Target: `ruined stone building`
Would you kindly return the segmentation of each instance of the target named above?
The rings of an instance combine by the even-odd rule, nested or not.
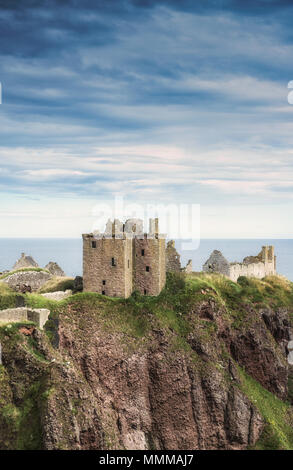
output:
[[[175,247],[175,241],[173,240],[169,240],[167,244],[166,251],[166,271],[169,272],[183,272],[181,271],[188,273],[192,272],[192,261],[193,260],[189,259],[185,267],[181,267],[180,255],[177,251]]]
[[[166,276],[165,235],[159,234],[158,219],[150,219],[149,233],[143,233],[143,222],[138,219],[130,219],[123,223],[116,219],[112,223],[109,219],[104,233],[83,234],[83,281],[84,291],[97,292],[108,296],[128,298],[135,289],[144,295],[159,295],[165,284]]]
[[[25,254],[26,253],[21,253],[21,256],[19,260],[17,260],[12,269],[15,270],[21,269],[24,268],[29,268],[33,267],[37,268],[39,267],[36,261],[30,256]]]
[[[175,242],[174,240],[170,240],[167,244],[166,251],[166,271],[169,272],[179,272],[181,271],[181,267],[180,256],[175,247]]]
[[[256,256],[248,256],[243,259],[243,262],[235,262],[229,263],[219,250],[214,250],[209,258],[203,266],[203,272],[218,272],[228,277],[235,282],[239,276],[262,278],[269,275],[276,275],[276,257],[274,254],[274,246],[263,246],[261,252]]]

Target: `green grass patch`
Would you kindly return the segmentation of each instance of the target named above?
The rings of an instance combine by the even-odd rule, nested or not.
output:
[[[244,327],[250,320],[249,311],[249,307],[255,311],[262,308],[269,308],[276,309],[281,307],[285,307],[293,311],[293,283],[286,279],[280,276],[271,276],[260,279],[244,277],[244,276],[239,277],[237,283],[230,280],[222,275],[214,273],[209,274],[205,273],[193,273],[186,276],[186,282],[190,299],[195,301],[203,299],[213,298],[215,302],[224,307],[228,315],[231,318],[233,327],[238,329]],[[293,314],[290,315],[293,323]],[[198,292],[196,300],[195,292]]]
[[[0,296],[4,295],[8,295],[13,293],[13,291],[6,283],[2,282],[0,282]]]
[[[35,326],[35,323],[30,321],[22,321],[20,322],[15,322],[11,323],[11,322],[4,323],[0,323],[0,340],[2,336],[10,337],[13,341],[15,343],[21,340],[23,336],[19,333],[19,329],[23,326]]]
[[[35,293],[27,293],[23,296],[25,297],[25,302],[26,306],[36,309],[41,308],[49,309],[50,310],[54,310],[59,302],[61,301],[51,300],[53,299],[48,299],[39,294]]]
[[[22,295],[22,294],[17,293],[10,288],[6,283],[2,282],[0,282],[0,310],[8,309],[9,308],[13,308],[24,305],[24,299]]]
[[[256,304],[260,304],[260,307],[265,306],[269,306],[273,308],[284,307],[293,307],[293,283],[286,279],[280,276],[269,276],[262,279],[249,278],[239,277],[238,282],[242,288],[241,296],[248,302]]]
[[[92,318],[97,322],[102,324],[105,328],[131,335],[136,338],[140,338],[146,334],[148,327],[148,322],[145,313],[145,305],[134,302],[128,299],[112,298],[96,293],[89,293],[85,292],[76,294],[62,301],[61,310],[66,306],[67,310],[74,311],[78,318],[81,326],[83,322],[91,321]]]
[[[6,405],[1,413],[8,425],[12,427],[16,434],[16,441],[14,444],[16,450],[38,450],[42,448],[42,432],[40,414],[40,410],[41,382],[36,382],[31,385],[24,398],[22,406],[17,407],[11,404]]]
[[[0,365],[0,383],[2,392],[0,398],[0,444],[2,449],[9,450],[39,450],[43,448],[42,437],[42,430],[41,419],[42,409],[51,393],[51,390],[46,388],[46,376],[30,384],[25,392],[21,401],[16,404],[13,401],[13,395],[9,383],[9,377],[4,367]]]
[[[266,426],[262,435],[254,447],[257,450],[293,450],[293,411],[289,404],[282,401],[265,389],[255,380],[243,371],[242,369],[238,368],[241,378],[241,389],[256,407],[266,422]]]
[[[60,318],[73,324],[77,332],[84,337],[83,331],[87,330],[95,324],[106,330],[124,334],[126,343],[130,345],[133,341],[136,345],[141,340],[145,341],[153,327],[178,336],[178,344],[184,345],[184,349],[191,349],[186,340],[188,335],[192,331],[193,325],[187,318],[189,299],[189,295],[187,291],[184,278],[180,276],[171,275],[166,287],[158,297],[144,296],[135,291],[128,299],[112,298],[96,293],[85,292],[76,294],[64,300],[55,308],[55,312],[51,314],[45,328],[50,339],[56,342],[56,329]]]
[[[57,277],[55,276],[47,281],[38,291],[38,293],[49,293],[58,291],[73,290],[74,286],[74,279],[70,277]]]
[[[59,341],[57,332],[59,321],[59,313],[62,312],[62,307],[65,303],[65,300],[59,301],[48,299],[39,294],[25,293],[25,302],[28,307],[35,309],[44,308],[50,310],[50,314],[45,326],[45,331],[53,346],[58,348]]]
[[[215,296],[219,297],[228,308],[237,310],[241,304],[253,304],[260,307],[266,306],[277,307],[293,307],[293,283],[286,279],[280,276],[269,276],[262,279],[250,278],[242,276],[238,278],[237,283],[230,280],[224,276],[219,274],[214,274],[200,273],[187,275],[186,280],[187,284],[193,289],[200,290],[210,290]]]
[[[0,295],[0,310],[19,307],[24,306],[24,298],[22,294],[10,293],[12,294],[4,295]]]
[[[42,362],[47,363],[49,362],[45,357],[39,350],[37,344],[35,340],[32,336],[28,336],[26,341],[26,345],[30,353],[34,355],[37,360]]]

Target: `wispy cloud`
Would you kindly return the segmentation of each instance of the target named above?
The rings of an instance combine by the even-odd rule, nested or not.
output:
[[[244,204],[254,212],[256,198],[259,204],[278,206],[279,213],[286,214],[291,200],[293,125],[293,107],[287,104],[287,83],[293,79],[291,63],[293,48],[290,20],[293,5],[289,2],[222,2],[218,6],[212,1],[154,1],[138,2],[134,0],[95,2],[88,0],[78,5],[74,2],[59,2],[55,1],[49,6],[30,6],[31,2],[23,1],[21,7],[13,2],[3,2],[0,11],[1,40],[0,77],[3,87],[3,103],[0,107],[0,189],[4,195],[1,203],[6,204],[7,197],[40,198],[39,203],[50,196],[68,200],[79,198],[86,200],[109,198],[114,192],[122,192],[131,200],[190,201],[215,207]]]

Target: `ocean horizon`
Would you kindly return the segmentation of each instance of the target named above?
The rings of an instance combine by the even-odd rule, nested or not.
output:
[[[22,252],[32,256],[39,265],[43,267],[50,261],[56,261],[68,276],[82,275],[82,238],[0,238],[0,271],[11,270],[16,260],[20,258]],[[175,243],[176,248],[180,254],[182,266],[185,266],[188,260],[192,258],[193,268],[194,271],[201,271],[204,263],[214,249],[220,250],[229,262],[238,261],[242,261],[245,256],[253,255],[257,255],[263,245],[273,245],[275,248],[275,253],[277,257],[277,273],[284,276],[293,281],[293,239],[201,239],[198,249],[192,250],[182,250],[182,244],[187,241],[176,240]]]

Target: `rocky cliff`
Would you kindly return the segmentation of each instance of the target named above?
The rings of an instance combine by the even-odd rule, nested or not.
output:
[[[134,295],[126,300],[107,298],[98,294],[80,293],[60,302],[55,302],[29,294],[24,295],[26,303],[33,307],[50,307],[51,315],[44,334],[32,324],[5,325],[0,330],[3,363],[0,367],[0,449],[245,449],[249,448],[270,449],[293,449],[293,414],[289,401],[293,391],[288,389],[287,343],[290,336],[290,319],[293,309],[293,291],[291,282],[275,277],[259,280],[240,278],[238,284],[218,275],[191,275],[170,274],[165,290],[156,298]]]

